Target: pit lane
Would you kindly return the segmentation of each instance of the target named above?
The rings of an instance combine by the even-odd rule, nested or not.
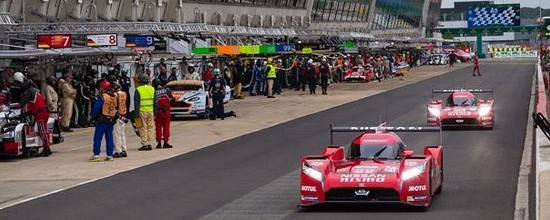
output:
[[[416,219],[512,219],[519,165],[525,136],[531,82],[534,64],[482,64],[482,77],[472,77],[468,68],[370,97],[352,103],[298,119],[148,166],[5,209],[0,214],[1,219],[93,219],[102,218],[125,219],[196,219],[202,217],[206,219],[353,219],[357,218]],[[384,120],[391,125],[421,125],[425,123],[426,103],[431,97],[430,88],[451,88],[472,87],[494,88],[496,125],[494,131],[444,131],[443,141],[445,149],[445,179],[443,193],[437,196],[429,212],[411,212],[409,208],[391,206],[359,207],[340,206],[309,210],[304,210],[296,207],[298,196],[298,170],[300,158],[307,154],[317,154],[328,141],[328,124],[347,125],[374,125]],[[420,144],[433,143],[434,138],[422,135],[403,134],[408,147],[418,152],[421,148]],[[347,142],[354,135],[344,136],[337,138],[337,143]]]

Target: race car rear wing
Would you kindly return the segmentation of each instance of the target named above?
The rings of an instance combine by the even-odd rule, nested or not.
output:
[[[432,93],[445,93],[460,92],[464,92],[481,93],[493,93],[493,90],[491,89],[442,89],[436,90],[438,89],[434,89],[433,88]]]
[[[432,89],[432,99],[434,99],[434,94],[448,93],[459,92],[463,92],[480,93],[491,93],[491,97],[493,97],[493,89]]]
[[[330,125],[330,145],[333,146],[333,133],[338,132],[439,132],[440,136],[440,143],[442,143],[442,128],[434,126],[386,126],[384,122],[384,124],[380,126],[352,126],[348,127],[342,126],[336,126]]]

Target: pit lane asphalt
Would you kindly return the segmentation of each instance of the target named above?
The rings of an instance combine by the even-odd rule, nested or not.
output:
[[[180,156],[21,204],[0,211],[0,219],[95,219],[99,218],[120,219],[196,219],[202,217],[206,219],[350,219],[371,217],[391,219],[511,219],[513,214],[515,191],[525,132],[531,83],[534,64],[483,64],[484,76],[473,78],[470,74],[470,67],[415,84],[389,91],[338,107],[300,118]],[[461,88],[494,88],[496,103],[496,128],[491,131],[445,131],[443,137],[445,152],[445,183],[443,193],[437,196],[429,212],[411,212],[407,208],[388,206],[369,208],[338,206],[333,208],[306,210],[295,207],[298,200],[298,170],[300,158],[308,154],[317,154],[328,141],[328,124],[345,125],[375,125],[385,119],[389,125],[425,125],[426,102],[431,98],[430,88]],[[402,134],[409,147],[418,152],[423,144],[433,144],[438,139],[428,135]],[[336,143],[344,143],[354,136],[346,134],[336,138]]]

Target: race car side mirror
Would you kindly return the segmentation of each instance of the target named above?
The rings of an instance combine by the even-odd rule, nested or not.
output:
[[[405,150],[402,155],[403,155],[403,158],[407,158],[411,157],[414,153],[413,151]]]

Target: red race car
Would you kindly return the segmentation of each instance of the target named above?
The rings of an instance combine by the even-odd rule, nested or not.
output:
[[[425,146],[423,154],[418,155],[407,149],[405,144],[395,132],[439,132],[441,138],[441,127],[331,127],[331,145],[327,146],[320,155],[305,156],[302,160],[300,195],[300,206],[304,207],[327,203],[399,203],[426,208],[430,206],[434,195],[442,190],[443,174],[443,149],[441,145]],[[332,145],[332,132],[361,132],[348,147]]]
[[[439,93],[449,94],[444,104],[442,99],[440,100],[433,98],[427,107],[427,122],[428,126],[442,126],[443,128],[458,127],[479,127],[488,129],[492,129],[494,125],[494,101],[492,98],[484,99],[478,99],[473,93],[491,93],[491,98],[493,93],[492,89],[447,89],[445,90],[432,90],[432,95]]]

